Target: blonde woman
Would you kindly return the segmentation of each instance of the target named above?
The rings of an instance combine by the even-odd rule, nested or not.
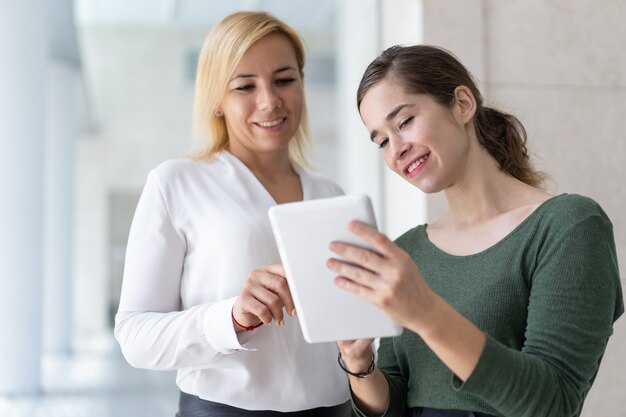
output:
[[[177,384],[181,392],[177,417],[244,416],[351,416],[346,377],[333,363],[338,351],[336,344],[309,344],[304,341],[274,242],[267,216],[267,209],[275,204],[340,195],[339,186],[303,168],[307,121],[303,82],[304,50],[300,37],[293,29],[271,15],[260,12],[238,12],[223,19],[208,35],[199,60],[195,101],[195,117],[198,130],[205,139],[192,158],[167,161],[150,172],[130,230],[120,305],[116,318],[115,335],[128,362],[135,367],[159,370],[177,370]]]

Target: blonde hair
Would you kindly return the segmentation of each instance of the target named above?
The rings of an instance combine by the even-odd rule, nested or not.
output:
[[[226,88],[227,83],[246,51],[256,42],[268,34],[275,33],[283,34],[290,42],[294,49],[299,71],[302,77],[305,60],[304,44],[296,31],[277,18],[265,12],[236,12],[224,18],[210,31],[205,40],[200,54],[197,71],[194,104],[194,127],[198,148],[190,153],[192,159],[209,159],[228,146],[229,139],[224,117],[217,117],[216,113]],[[300,124],[289,147],[290,157],[306,166],[305,149],[309,139],[309,127],[306,100],[304,100]]]

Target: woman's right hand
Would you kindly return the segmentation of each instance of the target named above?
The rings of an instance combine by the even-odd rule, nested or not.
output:
[[[284,325],[283,306],[291,316],[295,316],[295,309],[292,297],[289,290],[282,265],[275,264],[264,266],[258,269],[251,271],[233,307],[233,316],[237,322],[243,326],[251,327],[261,323],[269,325],[274,320],[280,326]],[[237,324],[233,323],[236,330],[242,330]]]
[[[372,361],[373,353],[372,347],[373,339],[359,339],[361,340],[338,341],[337,344],[341,354],[341,358],[345,366],[350,372],[357,373],[361,373],[367,371]]]

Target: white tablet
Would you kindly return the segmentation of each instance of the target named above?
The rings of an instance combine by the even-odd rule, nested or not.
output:
[[[269,217],[305,340],[310,343],[392,336],[400,334],[402,330],[376,306],[353,294],[336,286],[334,282],[335,273],[326,267],[326,262],[329,258],[338,256],[329,250],[330,241],[341,241],[365,247],[371,246],[347,230],[348,224],[351,220],[360,220],[376,227],[375,217],[369,197],[362,195],[348,195],[344,196],[277,205],[269,209]]]

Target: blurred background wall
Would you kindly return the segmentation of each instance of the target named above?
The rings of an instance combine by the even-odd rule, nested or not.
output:
[[[427,196],[393,176],[383,166],[378,149],[370,144],[355,107],[355,90],[365,66],[386,46],[399,43],[439,44],[455,53],[477,77],[487,103],[518,115],[528,130],[529,144],[539,168],[551,175],[550,192],[584,194],[597,200],[612,219],[621,270],[626,271],[626,220],[622,208],[626,203],[625,133],[626,129],[626,55],[622,52],[626,39],[626,3],[621,0],[367,0],[245,0],[224,2],[197,0],[75,0],[26,0],[0,3],[0,222],[1,228],[0,328],[5,336],[0,341],[0,415],[48,415],[50,398],[58,394],[58,373],[64,366],[93,375],[93,392],[114,398],[119,392],[102,389],[115,378],[98,376],[98,367],[72,368],[95,350],[120,360],[111,337],[112,318],[118,303],[127,233],[147,172],[163,160],[184,156],[192,142],[191,111],[197,55],[207,32],[222,16],[239,9],[268,10],[300,30],[309,48],[305,79],[313,135],[316,143],[312,164],[323,174],[335,179],[348,192],[365,192],[373,197],[380,226],[393,238],[416,223],[435,220],[446,208],[443,196]],[[618,320],[595,385],[583,409],[583,416],[626,416],[626,358],[621,353],[626,345],[626,319]],[[71,385],[64,385],[62,392],[75,392]],[[123,409],[103,415],[123,416]]]

